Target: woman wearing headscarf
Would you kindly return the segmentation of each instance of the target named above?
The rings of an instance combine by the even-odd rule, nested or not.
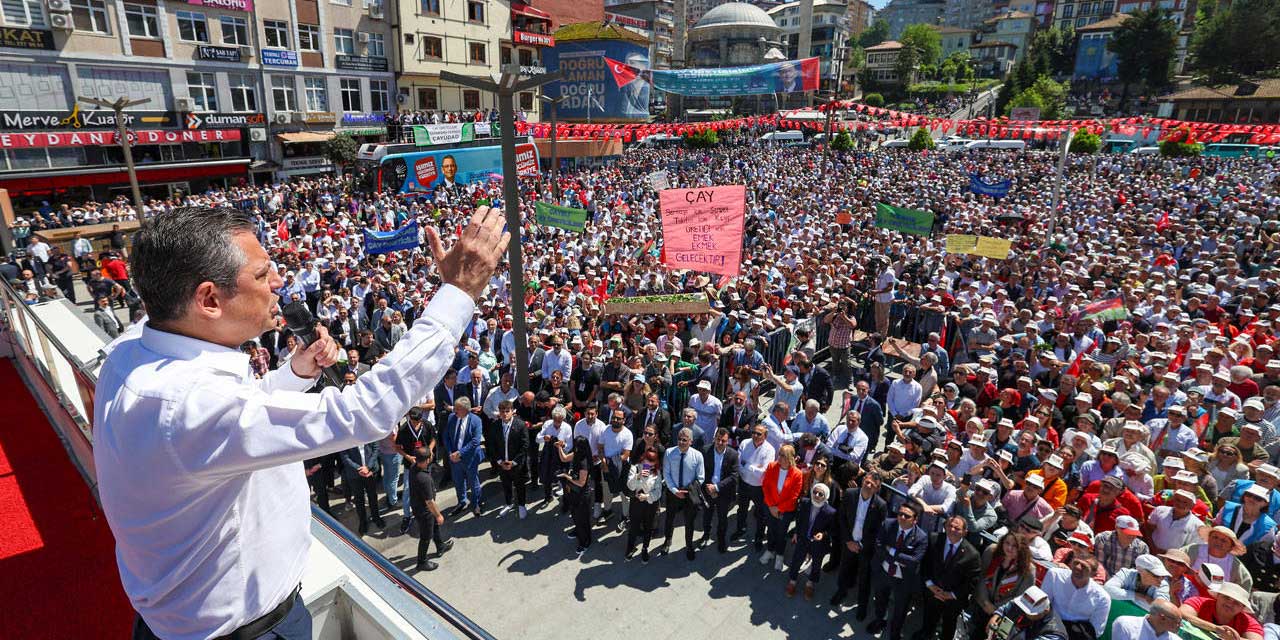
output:
[[[789,580],[786,586],[786,593],[788,597],[794,596],[800,568],[807,556],[812,560],[804,589],[805,600],[811,600],[822,572],[823,559],[831,547],[831,542],[834,538],[836,510],[828,502],[830,491],[828,485],[819,482],[813,485],[807,498],[800,500],[797,508],[794,528],[792,534],[792,541],[795,545],[788,574]]]

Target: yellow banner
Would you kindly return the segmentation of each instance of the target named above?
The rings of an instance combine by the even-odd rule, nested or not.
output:
[[[952,254],[969,254],[974,252],[978,242],[978,236],[961,234],[948,234],[945,239],[946,244],[945,247],[947,253]]]
[[[976,247],[973,252],[974,254],[985,257],[1002,260],[1007,258],[1011,249],[1011,241],[1009,240],[981,236],[978,237]]]

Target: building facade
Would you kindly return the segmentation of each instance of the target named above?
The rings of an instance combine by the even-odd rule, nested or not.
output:
[[[346,127],[354,133],[382,136],[381,115],[394,108],[394,76],[385,54],[391,31],[382,5],[357,1],[281,0],[257,6],[252,0],[45,0],[11,0],[0,4],[0,87],[0,134],[21,134],[7,139],[0,154],[0,183],[18,197],[35,192],[106,196],[128,187],[112,113],[79,98],[147,100],[125,111],[144,192],[154,196],[237,180],[279,178],[293,170],[322,169],[294,161],[280,134],[310,131],[327,136]]]
[[[847,58],[843,49],[849,38],[848,31],[847,4],[838,0],[813,0],[813,12],[809,56],[820,57],[820,73],[824,90],[830,90],[836,83],[837,75],[846,71],[840,61]],[[797,0],[769,9],[768,14],[780,28],[786,48],[784,52],[788,59],[799,59],[799,39],[802,20],[801,11],[802,3]]]
[[[651,43],[649,57],[654,68],[667,69],[674,67],[676,47],[675,42],[675,8],[672,0],[650,0],[632,1],[608,0],[605,5],[605,20],[627,28],[640,35],[649,39]]]
[[[889,27],[889,38],[894,39],[899,38],[906,27],[913,24],[922,24],[935,25],[944,14],[946,7],[946,0],[892,0],[876,14],[876,19],[882,19],[886,21]]]
[[[1084,27],[1111,17],[1116,13],[1116,0],[1057,0],[1054,6],[1053,23],[1063,30],[1072,29],[1079,30]]]

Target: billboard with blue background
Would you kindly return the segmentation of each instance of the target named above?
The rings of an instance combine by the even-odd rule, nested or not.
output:
[[[563,79],[549,84],[546,89],[546,95],[566,97],[557,109],[559,118],[569,121],[616,122],[648,122],[652,88],[647,78],[638,77],[621,88],[617,85],[606,63],[605,57],[641,69],[650,69],[648,47],[621,40],[583,40],[557,43],[556,47],[543,50],[544,62],[548,72],[562,71]]]
[[[467,148],[392,154],[384,157],[381,162],[382,188],[404,193],[422,193],[455,189],[461,186],[477,182],[486,182],[503,174],[501,146],[484,146]],[[516,144],[516,167],[519,175],[536,175],[538,171],[538,157],[536,147],[529,143]]]

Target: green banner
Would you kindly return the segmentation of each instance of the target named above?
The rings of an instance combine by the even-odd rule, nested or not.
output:
[[[587,214],[586,210],[562,206],[544,202],[537,202],[535,205],[536,221],[539,225],[555,227],[578,233],[583,232],[586,221]]]
[[[876,227],[899,231],[905,233],[926,236],[930,235],[935,217],[933,213],[903,208],[877,202],[876,207],[877,213],[875,223]]]
[[[473,141],[475,136],[474,123],[453,123],[422,125],[416,125],[412,127],[415,143],[419,146],[428,146]]]

